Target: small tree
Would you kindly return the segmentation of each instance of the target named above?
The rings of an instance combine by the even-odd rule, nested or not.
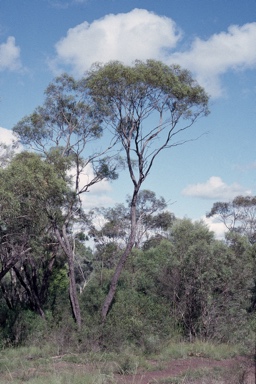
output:
[[[101,112],[97,106],[93,104],[85,86],[84,80],[76,81],[70,76],[64,74],[53,81],[45,91],[45,102],[30,115],[23,118],[14,128],[14,132],[18,135],[20,140],[23,144],[41,152],[49,163],[53,164],[60,177],[64,180],[73,182],[73,193],[68,194],[63,210],[63,219],[60,223],[53,215],[51,218],[55,236],[67,257],[69,272],[68,272],[70,284],[69,288],[70,298],[73,314],[79,329],[81,325],[81,316],[75,281],[75,239],[74,223],[77,227],[82,214],[81,194],[89,191],[91,186],[106,178],[113,179],[117,177],[115,165],[111,158],[107,156],[108,151],[112,148],[114,143],[107,144],[104,148],[99,150],[93,149],[92,143],[97,141],[103,135]]]
[[[198,85],[189,72],[176,65],[169,66],[157,61],[149,60],[145,63],[137,61],[133,67],[126,66],[119,62],[114,62],[101,66],[95,66],[89,74],[87,80],[87,85],[95,103],[105,116],[104,120],[106,125],[112,128],[114,137],[118,139],[124,151],[130,178],[133,185],[130,207],[130,214],[131,228],[128,242],[117,266],[111,282],[109,291],[102,308],[102,318],[104,322],[111,306],[117,287],[118,280],[127,259],[135,243],[138,222],[137,217],[137,202],[140,189],[147,177],[157,157],[162,150],[183,144],[189,139],[182,137],[179,142],[177,138],[194,124],[198,118],[208,114],[208,97],[203,88]]]

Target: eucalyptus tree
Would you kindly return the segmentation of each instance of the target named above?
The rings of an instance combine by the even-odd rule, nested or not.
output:
[[[247,237],[250,243],[254,244],[256,241],[256,196],[237,196],[230,202],[215,202],[211,210],[207,215],[207,217],[212,217],[216,218],[225,225],[229,232],[234,232],[239,233]]]
[[[97,147],[97,140],[101,138],[103,134],[101,112],[97,106],[93,104],[86,88],[84,80],[77,81],[66,73],[52,81],[45,92],[45,100],[42,106],[37,107],[34,112],[17,123],[13,130],[18,136],[22,144],[30,147],[42,153],[48,162],[54,165],[60,176],[66,181],[73,181],[73,193],[68,196],[62,212],[64,219],[61,223],[53,215],[51,218],[55,236],[66,255],[69,269],[70,293],[70,300],[75,320],[80,329],[81,323],[81,316],[75,280],[75,238],[74,224],[78,225],[83,212],[82,207],[81,195],[89,191],[90,187],[104,179],[115,179],[117,175],[113,159],[109,154],[110,149],[115,145],[111,141],[103,147],[102,143]]]
[[[52,233],[52,224],[48,217],[55,216],[57,221],[62,221],[62,208],[68,196],[71,192],[67,183],[61,179],[52,165],[42,160],[40,156],[34,153],[22,152],[14,157],[12,161],[4,168],[0,169],[1,184],[0,189],[0,285],[5,298],[10,308],[14,308],[17,301],[27,302],[29,307],[44,317],[43,305],[46,299],[51,272],[59,250],[59,246]]]
[[[104,122],[108,128],[112,128],[113,136],[118,139],[124,152],[129,173],[133,188],[130,205],[130,219],[131,223],[129,239],[112,278],[109,291],[102,308],[102,318],[104,322],[111,306],[117,287],[118,280],[127,259],[136,241],[136,232],[138,223],[137,216],[137,205],[138,195],[142,185],[148,176],[158,155],[164,150],[180,145],[188,141],[187,135],[181,135],[190,128],[201,116],[205,116],[209,113],[208,106],[208,96],[202,87],[198,85],[189,72],[176,65],[169,66],[157,61],[149,60],[144,63],[140,61],[135,62],[134,66],[126,66],[119,62],[111,62],[105,65],[95,65],[87,76],[86,84],[95,103],[104,115]]]

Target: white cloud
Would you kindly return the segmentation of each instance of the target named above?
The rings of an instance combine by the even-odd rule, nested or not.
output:
[[[0,143],[6,144],[7,145],[11,145],[15,142],[17,142],[17,137],[13,134],[12,130],[6,129],[7,128],[0,127]]]
[[[22,145],[19,144],[18,141],[17,137],[15,136],[11,130],[6,129],[2,127],[0,127],[0,162],[1,166],[5,166],[14,153],[19,153],[22,149]]]
[[[50,62],[52,69],[59,70],[68,65],[74,74],[80,76],[95,62],[107,62],[111,60],[119,60],[129,65],[135,60],[158,59],[168,64],[175,63],[191,70],[199,82],[212,97],[220,97],[223,93],[221,76],[228,71],[256,67],[256,52],[255,48],[256,34],[256,22],[245,24],[241,26],[233,25],[229,27],[227,31],[212,35],[207,41],[197,37],[193,40],[189,49],[182,52],[173,52],[181,38],[181,31],[172,19],[157,15],[144,9],[135,9],[125,14],[121,13],[116,15],[110,14],[89,24],[87,21],[68,30],[67,35],[56,44],[56,58]]]
[[[129,65],[137,59],[144,60],[151,58],[166,61],[168,50],[174,48],[181,36],[181,34],[173,20],[166,17],[162,17],[143,9],[135,9],[130,12],[125,14],[121,13],[116,15],[110,14],[102,18],[91,23],[85,22],[75,27],[68,30],[67,35],[56,44],[57,57],[54,63],[55,67],[66,65],[70,66],[75,74],[82,75],[94,62],[107,62],[111,60],[119,60]]]
[[[6,70],[10,70],[13,71],[21,69],[22,65],[21,66],[20,55],[20,48],[16,45],[15,38],[11,36],[10,35],[5,43],[0,44],[0,71]]]
[[[107,193],[98,194],[93,192],[91,189],[90,192],[82,195],[82,202],[84,210],[87,211],[96,207],[108,207],[113,206],[115,202],[114,202],[112,198],[107,195]]]
[[[255,48],[256,36],[256,22],[239,26],[233,25],[229,27],[227,32],[223,32],[213,35],[207,40],[201,40],[199,37],[194,40],[190,49],[186,52],[180,52],[173,54],[169,61],[176,62],[195,73],[200,84],[205,87],[212,96],[217,97],[222,94],[222,90],[220,76],[229,70],[245,69],[256,67],[256,52]]]
[[[227,229],[224,224],[213,217],[208,218],[205,216],[203,216],[202,219],[207,225],[211,231],[212,231],[215,233],[215,237],[219,240],[220,240],[224,239],[225,235],[225,234],[227,231]]]
[[[182,192],[183,195],[201,198],[208,199],[213,199],[230,200],[239,195],[243,194],[247,195],[251,195],[252,193],[251,191],[244,188],[237,183],[232,183],[234,184],[228,185],[223,182],[221,178],[216,176],[212,176],[204,183],[199,183],[187,186]]]

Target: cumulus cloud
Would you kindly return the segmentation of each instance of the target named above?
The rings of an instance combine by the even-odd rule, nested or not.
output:
[[[57,67],[64,65],[69,65],[75,74],[82,75],[94,62],[107,62],[111,60],[119,60],[129,65],[137,59],[144,60],[151,58],[166,61],[169,50],[174,48],[181,37],[181,33],[172,19],[166,17],[162,17],[143,9],[135,9],[125,14],[121,13],[116,15],[111,14],[107,15],[101,19],[93,21],[90,25],[87,21],[68,30],[66,37],[62,38],[56,45],[57,58],[51,64]]]
[[[205,87],[212,96],[217,97],[222,94],[222,90],[220,76],[229,70],[234,70],[252,68],[256,67],[256,52],[255,48],[256,34],[256,21],[242,26],[233,25],[229,27],[227,32],[223,32],[213,35],[207,40],[196,38],[193,42],[190,49],[186,52],[177,52],[170,57],[170,61],[178,63],[184,67],[188,68],[195,73],[199,83]]]
[[[20,48],[16,45],[15,38],[11,36],[10,35],[5,43],[0,44],[0,71],[6,70],[10,70],[13,71],[21,69],[22,65],[21,66],[20,55]]]
[[[135,9],[127,13],[111,14],[90,23],[86,21],[68,30],[67,35],[56,43],[56,58],[50,62],[52,67],[55,71],[69,68],[75,74],[80,76],[95,62],[107,62],[111,60],[119,60],[129,65],[137,59],[143,60],[150,59],[160,60],[168,64],[177,63],[186,68],[190,69],[199,82],[212,97],[220,97],[223,93],[221,76],[228,71],[241,70],[256,67],[256,52],[255,48],[256,34],[256,22],[245,24],[241,26],[232,25],[227,30],[211,36],[206,40],[196,37],[186,51],[178,51],[178,43],[182,37],[181,30],[171,18],[157,15],[144,9]],[[73,0],[82,3],[85,0]]]
[[[241,186],[237,183],[232,183],[234,184],[229,185],[223,182],[221,178],[216,176],[212,176],[204,183],[199,183],[187,186],[182,192],[183,195],[201,198],[206,199],[213,199],[230,200],[239,195],[251,195],[252,191],[246,189]]]

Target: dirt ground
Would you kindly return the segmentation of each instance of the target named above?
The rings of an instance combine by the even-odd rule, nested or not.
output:
[[[168,382],[169,379],[181,376],[185,378],[181,382],[185,384],[193,383],[194,384],[200,383],[241,384],[256,384],[255,379],[255,371],[252,359],[238,358],[228,359],[220,361],[199,357],[193,357],[186,359],[179,359],[170,361],[160,370],[141,372],[134,375],[122,375],[117,378],[119,384],[152,384]],[[200,369],[206,369],[210,376],[211,369],[215,368],[220,368],[224,374],[224,378],[214,380],[208,377],[201,379],[197,378],[190,379],[186,378],[186,373],[196,371]]]
[[[255,376],[256,368],[253,357],[238,357],[222,360],[218,360],[197,356],[190,356],[192,357],[180,359],[173,359],[167,362],[161,363],[154,361],[150,361],[151,370],[140,370],[135,374],[131,375],[121,374],[115,374],[113,378],[110,374],[109,383],[126,384],[209,384],[256,384]],[[55,361],[54,365],[55,371],[70,370],[79,371],[83,372],[94,371],[95,367],[85,364],[76,364],[59,361]],[[197,372],[201,372],[201,376],[193,374]]]

